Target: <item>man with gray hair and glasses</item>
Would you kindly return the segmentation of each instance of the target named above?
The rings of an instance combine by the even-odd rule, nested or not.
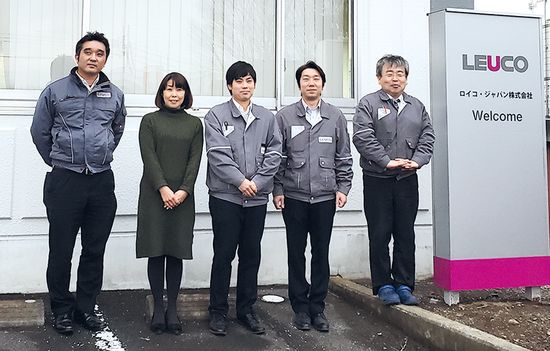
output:
[[[417,170],[428,163],[432,155],[435,137],[430,119],[425,107],[419,100],[405,93],[409,71],[409,64],[403,57],[394,55],[385,55],[377,62],[376,73],[381,89],[365,96],[358,103],[353,121],[353,142],[360,155],[360,165],[363,170],[363,182],[364,210],[368,225],[370,266],[373,292],[386,305],[400,304],[415,305],[419,302],[413,294],[415,277],[415,238],[414,225],[417,213],[419,200]],[[393,236],[393,262],[390,262],[389,243]]]

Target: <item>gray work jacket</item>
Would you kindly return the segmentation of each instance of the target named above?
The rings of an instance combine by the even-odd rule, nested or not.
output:
[[[421,167],[429,162],[433,152],[433,146],[435,138],[431,122],[424,105],[417,99],[405,93],[401,94],[406,104],[399,114],[387,93],[380,90],[363,97],[358,103],[353,121],[353,142],[360,155],[360,164],[365,174],[378,177],[395,177],[399,179],[415,173],[415,170],[385,169],[389,161],[398,158],[402,158],[414,161]]]
[[[334,199],[336,191],[347,195],[351,187],[353,174],[352,167],[352,158],[350,150],[350,140],[347,128],[347,122],[342,112],[337,108],[321,100],[320,109],[321,121],[312,127],[306,119],[304,107],[301,100],[296,103],[285,107],[276,114],[276,118],[283,137],[283,160],[276,176],[273,195],[283,195],[292,199],[314,203]]]
[[[262,106],[252,104],[251,111],[255,118],[247,128],[244,120],[233,101],[229,101],[215,106],[204,117],[206,148],[208,165],[206,183],[209,189],[209,194],[217,198],[247,207],[266,204],[273,187],[273,177],[277,171],[281,160],[281,136],[273,114]],[[253,197],[245,197],[238,188],[244,179],[252,180],[257,185],[257,194]]]
[[[71,170],[80,173],[87,169],[94,174],[110,169],[110,164],[113,159],[113,153],[121,138],[124,128],[126,114],[123,92],[110,82],[105,74],[101,73],[98,81],[90,93],[76,73],[76,66],[69,75],[54,82],[47,86],[41,94],[37,102],[30,131],[35,145],[46,164]]]

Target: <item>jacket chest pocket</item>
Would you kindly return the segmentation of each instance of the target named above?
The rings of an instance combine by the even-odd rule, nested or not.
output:
[[[66,112],[78,110],[79,111],[83,109],[84,107],[84,102],[85,98],[83,97],[71,96],[67,96],[58,100],[57,100],[55,104],[58,112]]]
[[[315,138],[315,143],[319,149],[321,155],[330,157],[331,156],[333,157],[336,151],[336,147],[337,139],[335,132],[331,133],[323,132],[321,131]]]
[[[290,154],[297,152],[303,152],[306,148],[309,143],[309,131],[303,126],[290,126],[287,131],[286,146]]]
[[[231,129],[231,126],[233,130],[225,136],[229,142],[233,156],[233,160],[239,164],[240,160],[245,160],[244,140],[243,131],[236,126],[231,125],[226,128]]]
[[[397,131],[397,121],[395,117],[395,113],[392,113],[382,119],[375,122],[375,132],[377,140],[390,140],[390,141],[394,138]]]
[[[98,120],[105,122],[111,122],[114,118],[116,111],[116,103],[114,99],[110,98],[94,98],[93,102],[91,106],[93,110],[91,111],[93,115],[95,115]]]

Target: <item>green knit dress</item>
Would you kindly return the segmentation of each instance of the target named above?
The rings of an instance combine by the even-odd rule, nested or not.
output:
[[[192,259],[192,253],[193,231],[195,218],[194,187],[198,172],[202,154],[203,140],[203,127],[199,118],[190,115],[183,110],[174,110],[163,109],[146,115],[142,119],[139,132],[139,140],[141,155],[143,163],[143,174],[140,184],[136,244],[136,254],[137,258],[167,255],[182,259]],[[183,203],[170,210],[165,210],[159,189],[167,184],[174,193],[179,189],[185,190],[189,195]]]

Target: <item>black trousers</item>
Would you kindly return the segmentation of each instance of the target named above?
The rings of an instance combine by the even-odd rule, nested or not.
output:
[[[305,312],[313,315],[324,311],[325,305],[324,301],[327,294],[330,271],[329,262],[329,248],[336,205],[334,199],[313,204],[285,197],[285,206],[282,211],[286,229],[288,260],[288,280],[289,298],[294,312]],[[306,249],[308,232],[310,236],[311,252],[311,285],[306,281],[305,258],[304,254]]]
[[[54,315],[70,312],[75,308],[86,313],[92,312],[96,303],[96,299],[102,287],[103,273],[103,260],[106,243],[110,233],[114,219],[117,205],[114,190],[114,178],[111,170],[92,175],[87,175],[60,168],[54,168],[51,172],[47,173],[44,185],[44,203],[46,207],[49,224],[49,254],[47,271],[46,275],[51,304],[51,308]],[[81,241],[82,247],[77,274],[77,281],[76,300],[69,291],[71,271],[71,262],[77,234],[81,229]]]
[[[395,178],[379,178],[363,174],[364,207],[368,228],[370,264],[373,291],[376,295],[379,288],[384,285],[406,285],[414,290],[415,268],[415,240],[414,223],[417,215],[419,198],[418,189],[418,179],[416,174],[407,177],[399,180]],[[393,235],[393,261],[390,265],[389,244]]]
[[[210,284],[210,302],[209,309],[210,313],[219,313],[227,316],[228,310],[228,296],[231,274],[231,264],[237,251],[238,255],[238,267],[236,305],[237,316],[242,316],[252,312],[252,307],[257,299],[257,278],[261,255],[261,240],[263,235],[267,205],[263,205],[251,207],[245,207],[210,196],[209,201],[209,207],[212,219],[213,232],[214,236],[213,241],[214,256],[212,264]]]

